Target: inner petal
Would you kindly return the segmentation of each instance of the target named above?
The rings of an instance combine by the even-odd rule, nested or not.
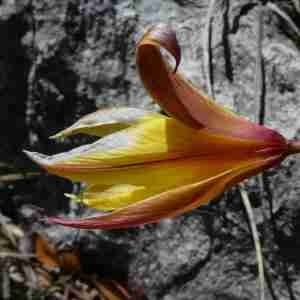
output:
[[[235,168],[248,162],[246,160],[242,161],[238,159],[206,158],[192,158],[188,159],[173,160],[162,162],[149,163],[149,164],[103,170],[92,176],[85,174],[85,180],[90,185],[83,194],[81,199],[87,206],[102,210],[112,210],[124,207],[168,190],[209,179],[224,172]]]

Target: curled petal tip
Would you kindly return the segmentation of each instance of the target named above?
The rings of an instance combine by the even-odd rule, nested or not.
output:
[[[162,23],[159,24],[154,26],[150,28],[150,29],[144,36],[141,43],[148,40],[152,40],[163,46],[167,51],[171,53],[175,60],[175,66],[173,72],[175,74],[177,70],[181,60],[181,49],[178,42],[175,31],[170,27],[172,26]]]
[[[175,33],[168,25],[160,24],[151,28],[144,36],[137,47],[137,64],[140,75],[145,87],[150,94],[167,113],[181,121],[187,126],[198,129],[205,127],[213,132],[224,135],[245,140],[250,140],[264,144],[269,144],[284,145],[285,141],[278,133],[270,129],[255,124],[243,118],[228,112],[221,107],[206,96],[202,91],[197,89],[176,71],[180,60],[180,50]],[[176,62],[175,70],[176,74],[170,72],[170,64],[166,61],[161,52],[161,48],[172,54]]]

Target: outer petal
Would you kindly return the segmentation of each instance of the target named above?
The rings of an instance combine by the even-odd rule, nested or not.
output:
[[[98,229],[108,229],[123,228],[156,222],[163,218],[173,217],[201,205],[206,204],[221,193],[227,188],[242,180],[247,177],[255,174],[262,170],[275,164],[282,160],[282,156],[278,155],[267,159],[254,160],[254,161],[224,172],[218,175],[202,181],[173,189],[147,199],[119,210],[117,210],[109,214],[97,216],[79,220],[69,220],[61,218],[48,218],[48,222],[77,228]]]
[[[105,137],[98,141],[89,145],[79,147],[67,152],[51,156],[46,156],[41,154],[30,152],[26,152],[30,158],[52,173],[77,181],[84,181],[90,183],[97,183],[100,177],[105,175],[106,178],[112,178],[108,174],[112,171],[112,175],[118,174],[116,168],[127,167],[131,166],[130,168],[141,164],[145,165],[154,162],[192,157],[202,159],[208,157],[215,159],[219,156],[222,160],[227,161],[231,159],[246,159],[251,156],[260,156],[265,149],[259,142],[238,139],[214,134],[205,129],[197,130],[187,127],[180,122],[170,118],[158,118],[147,121]],[[126,171],[122,177],[126,181]],[[279,146],[278,151],[283,151]],[[127,168],[121,170],[127,170]]]
[[[95,112],[87,115],[81,118],[75,123],[71,126],[59,132],[50,138],[59,138],[81,133],[93,135],[102,137],[103,136],[128,127],[133,124],[154,118],[161,118],[164,116],[158,113],[157,113],[135,108],[124,107],[118,108],[102,109]]]
[[[96,176],[92,177],[86,174],[85,179],[91,185],[79,196],[81,201],[88,206],[103,210],[111,210],[120,208],[177,187],[205,180],[216,176],[226,171],[234,168],[253,160],[240,157],[223,159],[223,157],[197,157],[191,158],[177,159],[138,165],[130,167],[115,168],[99,171]]]
[[[149,30],[144,36],[137,46],[137,64],[141,78],[146,88],[150,94],[161,106],[166,111],[189,126],[196,128],[205,127],[225,135],[244,139],[255,140],[259,140],[263,144],[280,144],[285,143],[284,138],[276,132],[270,129],[254,124],[246,119],[233,114],[227,111],[211,100],[202,92],[198,90],[190,83],[177,73],[174,73],[170,66],[163,57],[159,48],[164,48],[172,54],[176,61],[176,69],[180,61],[180,49],[177,42],[175,34],[167,25],[158,25]]]

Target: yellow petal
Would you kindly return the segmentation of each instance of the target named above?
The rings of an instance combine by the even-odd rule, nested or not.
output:
[[[170,52],[174,57],[176,61],[176,69],[180,61],[180,48],[177,41],[175,33],[168,26],[160,24],[152,28],[146,33],[137,46],[137,52],[136,59],[139,72],[145,87],[149,93],[165,111],[189,126],[196,128],[200,128],[205,127],[213,131],[229,136],[251,140],[258,140],[263,144],[284,144],[285,140],[280,134],[270,129],[258,125],[251,122],[246,119],[231,113],[227,111],[210,99],[201,91],[197,89],[180,75],[174,72],[159,50],[163,48]]]
[[[209,179],[219,175],[228,170],[232,170],[256,160],[256,158],[242,158],[237,157],[224,160],[222,156],[213,158],[206,157],[202,158],[189,158],[158,162],[129,167],[115,168],[99,171],[93,178],[86,174],[84,179],[91,184],[83,194],[80,194],[80,199],[88,206],[102,210],[111,210],[127,206],[132,203],[138,202],[147,198],[174,188]]]
[[[95,112],[87,115],[81,118],[75,123],[71,126],[65,129],[50,137],[51,138],[61,138],[80,133],[82,133],[101,137],[103,136],[128,127],[133,124],[154,118],[161,118],[164,116],[158,113],[157,113],[135,108],[124,107],[118,108],[102,109]]]
[[[51,156],[46,156],[38,153],[26,152],[30,158],[52,173],[69,178],[76,181],[96,182],[106,169],[105,177],[109,178],[107,174],[117,168],[126,167],[134,168],[137,165],[166,160],[171,160],[190,157],[199,158],[205,161],[207,156],[215,159],[219,157],[223,160],[238,159],[255,155],[260,156],[259,151],[266,149],[258,142],[238,139],[214,134],[205,129],[195,130],[184,125],[180,122],[171,118],[159,118],[149,120],[129,128],[107,136],[92,144],[79,147],[67,152]],[[126,170],[124,177],[126,181]]]
[[[82,194],[74,198],[74,195],[71,195],[73,200],[79,201],[83,203],[89,207],[97,209],[104,211],[109,210],[107,211],[113,210],[127,206],[151,195],[151,193],[145,187],[141,186],[136,186],[128,184],[120,184],[118,185],[114,185],[110,187],[106,188],[101,185],[94,185],[89,188]]]
[[[255,174],[279,162],[284,158],[280,155],[258,160],[253,160],[230,170],[225,171],[213,177],[201,181],[176,188],[167,191],[108,214],[77,220],[71,220],[60,218],[48,218],[49,222],[77,228],[102,229],[109,229],[130,227],[150,223],[156,222],[163,218],[173,217],[201,205],[207,204],[211,200],[222,193],[226,189],[247,177]]]

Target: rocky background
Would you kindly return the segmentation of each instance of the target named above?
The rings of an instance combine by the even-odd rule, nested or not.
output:
[[[120,105],[157,109],[143,88],[136,71],[134,54],[136,42],[149,26],[159,22],[170,23],[177,31],[183,54],[182,64],[179,69],[197,85],[206,89],[205,81],[206,77],[203,56],[204,41],[203,37],[209,0],[1,0],[0,5],[0,139],[0,175],[38,171],[41,175],[18,180],[0,180],[0,212],[20,224],[28,217],[23,205],[30,204],[42,207],[50,214],[68,213],[73,216],[81,210],[69,204],[63,193],[76,189],[70,182],[45,174],[24,157],[21,151],[25,148],[51,154],[88,141],[81,137],[58,142],[47,139],[51,135],[73,123],[77,118],[100,107]],[[128,282],[128,291],[145,299],[184,300],[225,300],[258,299],[257,265],[252,238],[238,189],[233,189],[207,207],[198,209],[174,219],[136,229],[115,231],[79,232],[54,226],[45,229],[51,239],[71,242],[70,236],[76,235],[86,270]],[[212,47],[213,83],[217,101],[256,121],[259,110],[263,112],[266,124],[278,130],[288,138],[300,138],[300,38],[284,19],[269,8],[268,1],[264,1],[263,25],[264,29],[263,52],[265,66],[265,101],[260,102],[256,99],[255,76],[255,64],[257,44],[257,1],[217,0],[213,18]],[[286,161],[278,168],[264,175],[262,185],[256,177],[247,183],[248,192],[255,210],[256,219],[261,236],[265,261],[267,300],[300,299],[300,163],[297,157]],[[292,1],[271,1],[285,11],[296,24],[300,25],[300,17]]]

